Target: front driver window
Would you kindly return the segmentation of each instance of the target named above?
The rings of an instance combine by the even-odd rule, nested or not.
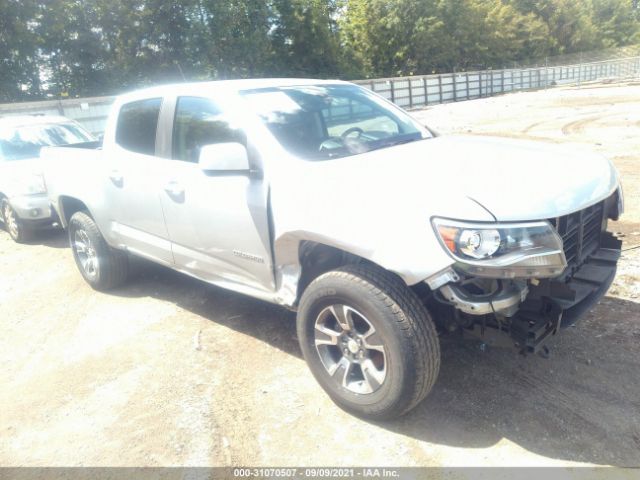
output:
[[[201,147],[212,144],[230,142],[237,142],[246,145],[246,138],[243,131],[232,124],[224,115],[222,111],[212,100],[198,97],[180,97],[177,102],[173,132],[173,159],[197,163],[198,161]]]

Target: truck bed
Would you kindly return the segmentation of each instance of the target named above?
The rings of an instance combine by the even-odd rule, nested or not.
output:
[[[83,195],[99,186],[97,178],[98,172],[102,170],[102,141],[95,141],[59,147],[49,147],[41,150],[41,159],[42,171],[50,200],[56,211],[58,198],[62,195],[72,196]]]

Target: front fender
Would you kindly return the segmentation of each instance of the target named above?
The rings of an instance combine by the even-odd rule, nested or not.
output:
[[[273,215],[274,261],[277,285],[288,303],[296,290],[284,286],[296,284],[301,272],[299,247],[302,241],[312,241],[358,256],[400,276],[407,285],[413,285],[454,263],[440,244],[431,224],[432,215],[479,221],[495,221],[493,215],[476,202],[443,185],[437,190],[429,190],[425,182],[438,173],[436,167],[423,161],[426,170],[415,173],[412,184],[407,179],[394,178],[395,167],[388,169],[388,175],[367,170],[368,164],[348,158],[325,163],[302,162],[289,167],[286,174],[274,175],[271,191],[271,204]]]

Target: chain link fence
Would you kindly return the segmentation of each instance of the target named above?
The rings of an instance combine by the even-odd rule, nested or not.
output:
[[[360,80],[354,82],[372,90],[398,105],[408,109],[443,103],[469,100],[512,92],[548,88],[559,85],[578,85],[588,82],[636,77],[640,75],[640,47],[627,47],[606,52],[610,59],[594,61],[592,59],[604,56],[604,52],[559,57],[566,61],[572,58],[588,58],[593,61],[558,65],[558,58],[547,59],[543,66],[509,68],[496,70],[468,71],[429,75]],[[93,97],[87,98],[53,100],[12,104],[0,104],[0,115],[33,114],[61,115],[76,120],[94,134],[101,134],[104,130],[109,109],[115,97]],[[627,57],[623,54],[636,54]]]

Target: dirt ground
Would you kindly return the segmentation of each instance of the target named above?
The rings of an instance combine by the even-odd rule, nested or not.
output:
[[[294,316],[280,308],[215,288],[160,267],[143,264],[127,286],[107,295],[90,290],[78,273],[62,232],[51,232],[29,245],[15,245],[4,232],[0,232],[0,466],[139,466],[200,465],[303,466],[307,465],[474,466],[640,465],[640,249],[625,250],[616,282],[606,298],[583,320],[551,341],[551,358],[523,357],[498,349],[479,350],[478,345],[443,337],[441,375],[430,396],[412,414],[394,422],[370,423],[345,414],[331,402],[309,374],[296,342]],[[579,144],[610,156],[622,174],[627,202],[624,219],[611,227],[625,235],[625,249],[640,245],[640,85],[626,84],[564,88],[437,106],[412,114],[438,131],[523,137]]]

